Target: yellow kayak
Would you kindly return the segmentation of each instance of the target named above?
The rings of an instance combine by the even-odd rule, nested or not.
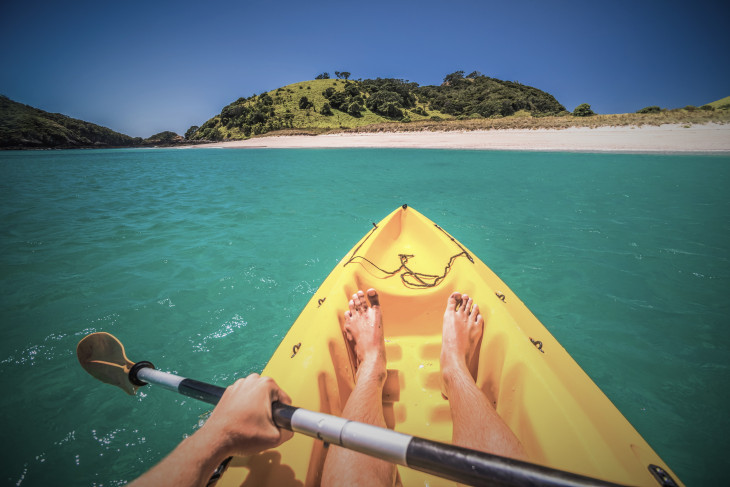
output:
[[[383,396],[386,424],[396,431],[450,444],[452,427],[448,400],[442,396],[439,364],[443,315],[448,296],[455,290],[467,294],[477,302],[486,321],[480,350],[477,384],[522,443],[532,463],[621,484],[656,486],[667,476],[683,484],[523,303],[485,264],[439,226],[411,208],[405,206],[394,211],[367,233],[333,270],[312,297],[275,352],[262,374],[273,378],[290,395],[295,406],[339,416],[354,385],[353,361],[341,329],[349,298],[360,289],[377,288],[383,312],[388,374]],[[216,485],[318,486],[327,449],[321,441],[297,434],[288,443],[249,458],[234,458]],[[399,478],[404,486],[455,484],[418,471],[398,466]]]

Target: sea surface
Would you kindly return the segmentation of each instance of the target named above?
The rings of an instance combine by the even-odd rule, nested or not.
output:
[[[489,265],[529,307],[686,484],[694,486],[726,484],[726,457],[730,449],[730,189],[730,156],[363,149],[288,150],[136,149],[60,151],[0,152],[0,411],[3,417],[0,485],[39,486],[45,485],[116,486],[135,478],[162,458],[185,436],[193,433],[211,407],[160,389],[145,388],[134,398],[90,378],[77,363],[75,346],[88,332],[105,331],[119,336],[132,360],[152,360],[160,369],[223,385],[261,369],[322,280],[373,223],[406,202],[446,229]]]

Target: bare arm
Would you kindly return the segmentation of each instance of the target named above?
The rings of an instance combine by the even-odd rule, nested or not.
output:
[[[291,432],[277,428],[272,418],[271,403],[277,400],[290,405],[290,398],[276,384],[272,379],[252,374],[246,378],[239,380],[227,389],[208,420],[199,430],[179,444],[177,448],[158,464],[131,484],[132,487],[158,486],[198,486],[205,485],[215,469],[225,458],[234,455],[250,455],[266,449],[275,447],[292,437]]]

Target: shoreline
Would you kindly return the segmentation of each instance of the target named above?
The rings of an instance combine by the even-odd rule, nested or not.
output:
[[[730,124],[709,123],[701,125],[666,124],[659,126],[609,126],[594,128],[537,129],[507,129],[472,131],[433,131],[323,134],[319,135],[273,135],[241,140],[182,146],[186,149],[207,148],[238,148],[242,149],[283,148],[317,148],[383,148],[477,150],[508,150],[586,152],[687,153],[730,153]]]

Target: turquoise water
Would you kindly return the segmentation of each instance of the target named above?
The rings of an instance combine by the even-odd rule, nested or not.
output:
[[[86,333],[105,330],[121,338],[132,360],[151,360],[162,369],[223,385],[262,368],[308,299],[340,258],[376,222],[403,203],[413,206],[458,238],[504,279],[688,486],[723,484],[725,455],[730,449],[729,391],[730,342],[727,338],[730,282],[730,156],[710,156],[398,150],[195,150],[107,150],[0,153],[0,410],[4,419],[0,482],[5,485],[120,485],[146,470],[195,429],[208,406],[161,390],[144,390],[134,398],[90,378],[76,363],[75,345]]]

